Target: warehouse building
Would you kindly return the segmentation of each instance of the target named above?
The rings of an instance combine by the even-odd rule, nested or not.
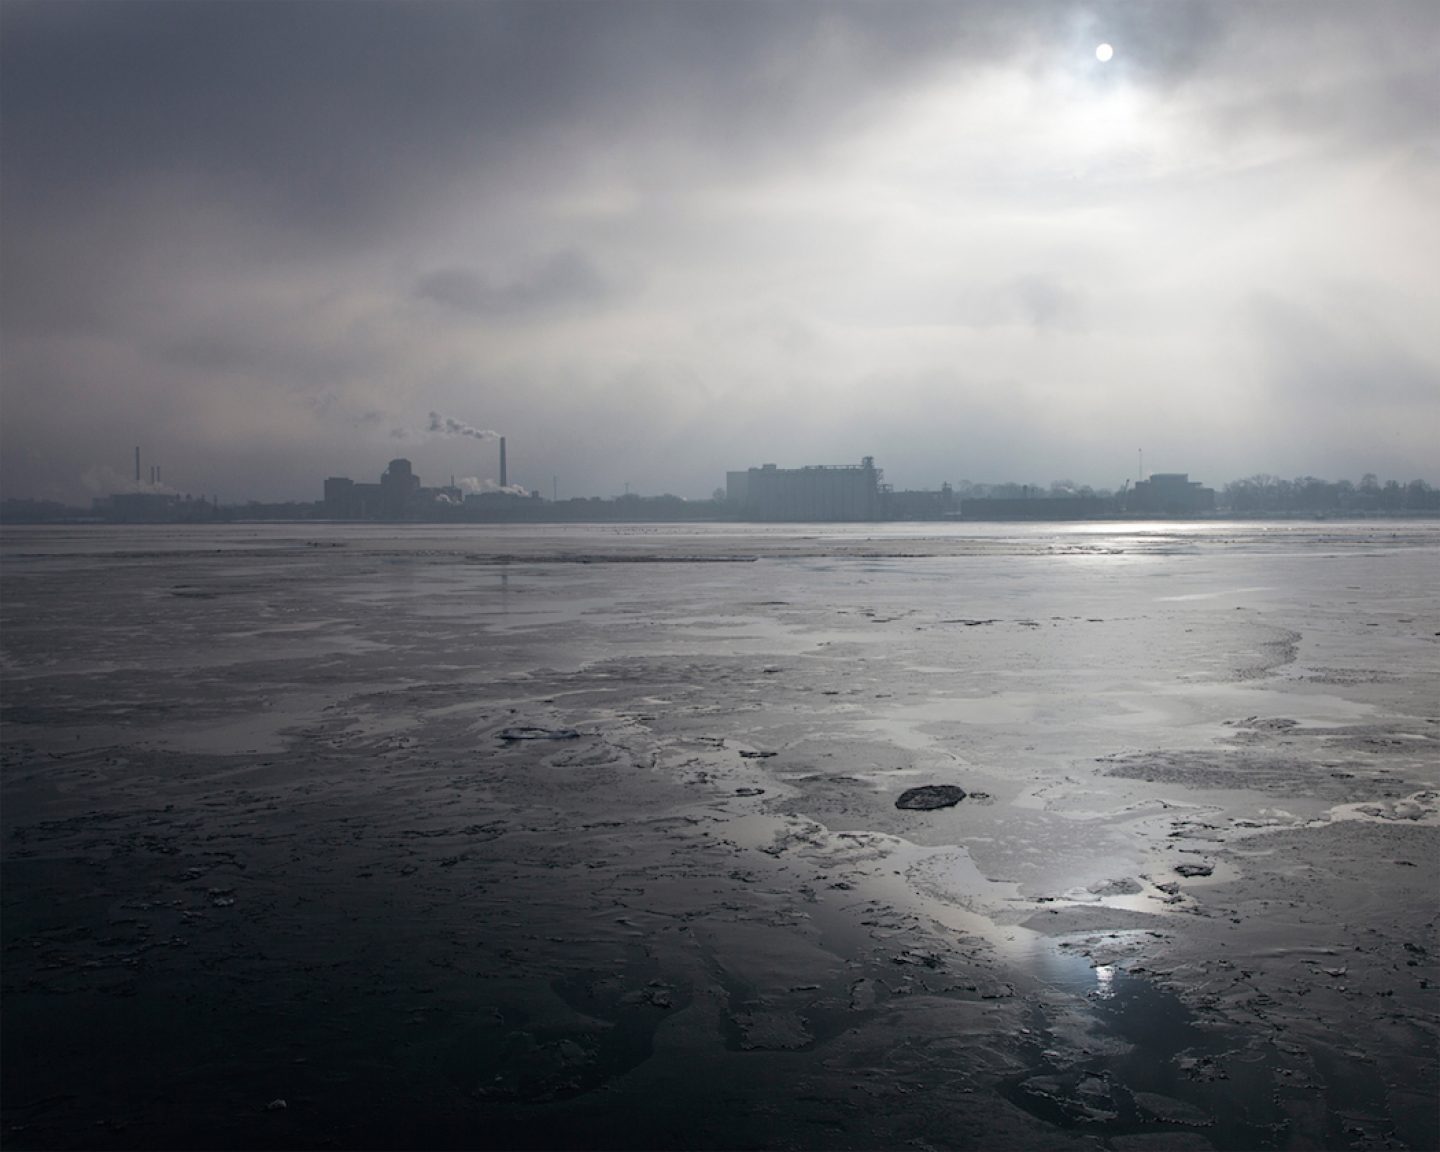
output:
[[[1213,512],[1215,508],[1215,491],[1197,482],[1190,481],[1187,474],[1154,473],[1148,480],[1137,481],[1126,503],[1126,512],[1160,515],[1190,515]]]
[[[726,501],[742,518],[755,521],[825,522],[846,521],[873,521],[881,518],[880,487],[881,472],[874,467],[873,457],[865,457],[859,465],[814,465],[784,470],[773,464],[727,473]]]

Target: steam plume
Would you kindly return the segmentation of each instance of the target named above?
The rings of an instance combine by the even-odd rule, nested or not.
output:
[[[492,430],[476,428],[450,417],[431,411],[429,415],[428,432],[449,436],[460,435],[487,441],[499,439],[500,433]]]
[[[475,477],[462,477],[457,482],[457,486],[466,494],[497,493],[521,496],[529,496],[530,492],[523,485],[513,484],[502,486],[492,479],[482,479]]]

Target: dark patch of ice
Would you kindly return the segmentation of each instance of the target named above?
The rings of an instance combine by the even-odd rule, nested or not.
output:
[[[897,798],[895,805],[898,809],[921,810],[931,810],[953,806],[965,798],[966,794],[964,790],[956,786],[944,785],[930,785],[908,789]]]
[[[503,729],[498,735],[501,740],[508,742],[527,740],[570,740],[579,738],[579,734],[576,730],[568,728],[551,729],[538,726],[516,726]]]

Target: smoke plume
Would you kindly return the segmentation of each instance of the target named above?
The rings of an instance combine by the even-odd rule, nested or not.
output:
[[[164,495],[179,495],[178,490],[164,483],[138,481],[106,464],[90,466],[83,474],[80,481],[90,494],[98,496],[141,493]]]
[[[492,479],[482,479],[475,477],[462,477],[457,482],[457,486],[466,494],[495,493],[529,497],[530,491],[521,485],[513,484],[502,486]]]
[[[476,428],[450,417],[431,411],[429,415],[428,431],[431,433],[452,436],[457,435],[470,437],[485,441],[500,439],[500,433],[492,430]]]

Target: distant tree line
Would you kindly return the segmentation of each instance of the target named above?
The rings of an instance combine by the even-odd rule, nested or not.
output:
[[[1236,513],[1333,513],[1348,514],[1426,512],[1440,511],[1440,491],[1420,478],[1403,483],[1393,479],[1381,483],[1373,472],[1365,474],[1358,485],[1348,480],[1328,481],[1311,476],[1304,476],[1289,480],[1265,472],[1225,484],[1217,502],[1223,507]]]
[[[1349,480],[1328,481],[1310,475],[1287,479],[1267,473],[1260,473],[1227,483],[1217,493],[1217,507],[1222,511],[1243,514],[1315,514],[1440,513],[1440,491],[1421,478],[1402,483],[1393,479],[1381,482],[1374,473],[1364,474],[1358,485]],[[963,500],[1086,497],[1110,498],[1118,494],[1109,489],[1096,489],[1067,480],[1055,480],[1048,485],[1013,483],[976,483],[961,480],[954,489]]]
[[[976,483],[965,480],[954,486],[955,493],[963,499],[1016,499],[1046,497],[1051,498],[1079,497],[1084,498],[1098,497],[1103,499],[1112,497],[1115,493],[1107,488],[1095,489],[1088,485],[1078,485],[1070,480],[1056,480],[1047,486],[1009,482],[999,483]]]

